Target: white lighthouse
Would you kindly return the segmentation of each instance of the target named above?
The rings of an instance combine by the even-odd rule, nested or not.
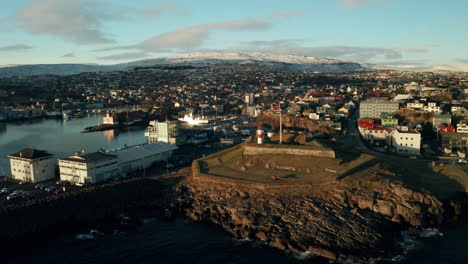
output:
[[[261,125],[259,125],[256,133],[257,135],[257,144],[263,144],[263,136],[264,132]]]

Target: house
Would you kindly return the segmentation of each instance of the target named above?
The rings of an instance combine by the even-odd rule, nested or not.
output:
[[[103,124],[115,125],[119,123],[119,119],[117,114],[116,113],[112,113],[108,112],[103,116]]]
[[[441,144],[443,149],[448,153],[449,153],[453,152],[457,150],[462,151],[467,151],[468,149],[468,137],[465,133],[451,132],[446,132],[444,133],[440,133],[441,139]]]
[[[387,128],[374,126],[375,127],[367,127],[362,130],[362,135],[363,139],[372,143],[382,144],[383,142],[387,143],[387,144],[391,142],[389,138],[392,131],[392,130]]]
[[[30,148],[26,148],[18,152],[7,156],[10,160],[11,170],[11,174],[13,178],[22,181],[35,183],[44,181],[49,180],[55,178],[55,174],[56,160],[52,157],[54,155],[42,150],[38,150]]]
[[[118,160],[116,155],[113,155],[102,152],[95,152],[84,154],[72,156],[58,160],[60,172],[60,179],[63,181],[67,181],[78,185],[99,183],[107,180],[113,178],[120,176],[118,166]]]
[[[406,104],[407,109],[408,108],[415,109],[420,110],[418,109],[423,109],[424,107],[424,103],[423,103],[418,100],[413,101],[415,102],[410,102]]]
[[[468,109],[465,107],[459,107],[453,108],[452,106],[451,114],[452,112],[452,116],[460,117],[464,119],[468,119]]]
[[[451,124],[447,125],[442,124],[437,127],[437,131],[442,132],[455,132],[455,127],[452,125]]]
[[[433,128],[436,132],[439,126],[442,125],[448,126],[452,122],[452,118],[450,114],[435,114],[433,118]]]
[[[382,126],[387,127],[397,127],[398,125],[398,119],[394,118],[384,118],[386,119],[381,119],[381,122]]]
[[[421,136],[420,132],[414,131],[403,131],[396,129],[394,129],[391,134],[391,144],[397,154],[407,154],[409,155],[412,154],[418,155],[420,154]]]
[[[459,133],[468,133],[468,124],[463,123],[459,123],[458,125],[457,123],[457,127],[456,132]]]
[[[436,104],[438,103],[432,102],[428,102],[428,104],[423,107],[424,112],[436,113],[440,113],[442,112],[441,107]]]

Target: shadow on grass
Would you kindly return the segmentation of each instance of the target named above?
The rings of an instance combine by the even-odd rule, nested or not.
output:
[[[421,162],[409,161],[387,161],[392,165],[392,169],[396,171],[399,179],[410,188],[416,191],[427,191],[434,195],[438,198],[443,200],[446,199],[452,199],[461,193],[465,193],[465,187],[458,181],[448,175],[451,167],[446,166],[442,167],[431,167],[429,164]]]
[[[348,176],[353,174],[357,172],[365,170],[373,166],[378,163],[378,160],[376,159],[372,159],[372,160],[365,162],[349,170],[337,177],[337,180],[341,180]]]

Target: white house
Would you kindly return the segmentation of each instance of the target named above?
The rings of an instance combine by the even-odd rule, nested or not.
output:
[[[442,111],[440,107],[441,106],[437,106],[437,103],[433,102],[429,102],[428,104],[423,107],[424,112],[439,113],[443,112]]]
[[[45,151],[30,148],[26,148],[18,152],[10,155],[9,154],[11,169],[11,174],[13,178],[19,180],[27,182],[34,182],[32,183],[40,182],[52,179],[55,177],[55,173],[56,161],[53,157],[53,155]]]
[[[460,123],[458,124],[457,125],[457,133],[468,133],[468,124]]]
[[[391,144],[397,154],[413,154],[418,155],[420,154],[421,138],[421,134],[416,131],[404,131],[393,129],[391,136]]]
[[[363,138],[363,139],[372,143],[379,142],[386,142],[388,145],[391,141],[390,139],[391,131],[393,131],[389,128],[379,127],[366,127],[361,129],[361,134]]]
[[[59,159],[60,179],[66,181],[79,185],[84,184],[95,184],[107,180],[111,178],[120,176],[118,168],[118,163],[117,156],[101,152],[90,153],[72,156],[63,159]]]
[[[114,125],[118,124],[119,122],[117,114],[108,112],[103,116],[103,124],[107,124]]]
[[[410,102],[406,104],[407,108],[418,109],[422,109],[424,108],[424,104],[423,103],[418,101],[417,99],[416,101],[412,102]]]

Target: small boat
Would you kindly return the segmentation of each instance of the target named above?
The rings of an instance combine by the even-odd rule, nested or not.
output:
[[[57,111],[50,111],[46,112],[47,119],[48,118],[62,118],[62,113]]]

